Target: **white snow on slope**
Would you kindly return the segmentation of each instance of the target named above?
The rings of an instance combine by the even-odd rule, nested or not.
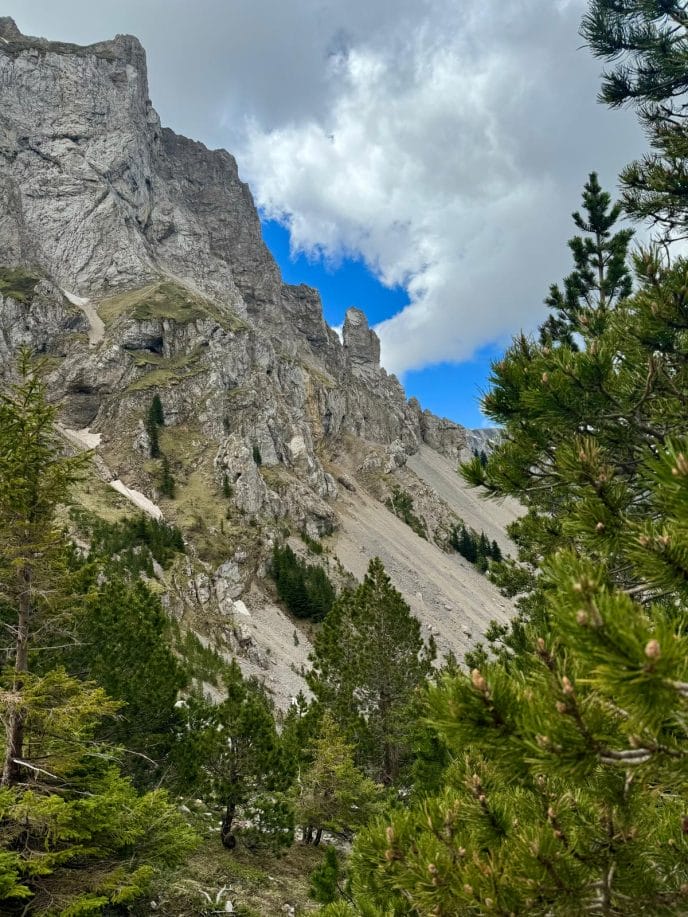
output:
[[[155,519],[162,520],[163,514],[160,508],[152,501],[139,491],[128,488],[120,479],[116,479],[109,482],[110,486],[128,499],[132,503],[149,515]]]
[[[78,296],[63,289],[63,293],[70,303],[81,309],[84,313],[89,323],[89,343],[91,347],[97,346],[104,338],[105,327],[102,320],[88,298]]]

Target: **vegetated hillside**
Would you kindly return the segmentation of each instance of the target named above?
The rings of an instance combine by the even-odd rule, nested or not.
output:
[[[145,53],[130,35],[84,48],[23,36],[10,20],[2,20],[0,133],[4,139],[0,159],[0,366],[8,376],[21,343],[42,355],[50,396],[60,402],[62,433],[74,449],[94,448],[88,481],[79,486],[77,498],[92,514],[115,521],[139,509],[178,525],[188,546],[183,560],[157,575],[169,614],[263,680],[282,706],[304,685],[298,673],[310,651],[310,623],[296,621],[276,595],[268,570],[273,545],[288,538],[297,552],[326,567],[337,586],[361,576],[368,559],[379,554],[440,650],[463,654],[494,616],[505,621],[510,610],[488,580],[450,549],[450,531],[460,521],[501,541],[514,509],[491,511],[465,491],[454,472],[459,458],[483,443],[459,426],[425,412],[379,364],[379,343],[361,310],[348,310],[341,341],[324,320],[317,290],[285,284],[261,237],[258,215],[232,157],[163,129],[148,98]],[[388,508],[395,493],[406,507],[405,514]],[[157,398],[162,414],[152,422],[150,409]],[[313,555],[313,541],[322,543],[323,553]],[[72,520],[76,537],[87,537]]]

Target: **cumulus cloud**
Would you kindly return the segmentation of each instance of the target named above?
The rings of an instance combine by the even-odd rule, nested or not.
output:
[[[608,182],[642,144],[631,117],[615,116],[596,106],[597,66],[578,46],[577,28],[582,4],[527,0],[509,5],[470,0],[464,3],[427,4],[415,28],[403,40],[391,23],[388,40],[365,40],[328,62],[331,105],[325,116],[298,119],[273,129],[252,121],[241,158],[264,213],[289,227],[294,250],[335,258],[343,253],[361,255],[386,285],[402,284],[408,290],[411,305],[379,326],[385,366],[399,372],[441,361],[458,361],[470,357],[478,347],[523,327],[532,328],[542,315],[542,299],[549,283],[569,268],[565,241],[570,234],[569,217],[588,171],[596,167]]]
[[[578,206],[581,186],[591,168],[598,170],[605,185],[613,185],[619,168],[643,149],[643,140],[630,113],[610,113],[596,104],[599,66],[583,48],[577,32],[585,0],[347,0],[200,0],[192,9],[185,0],[105,0],[97,5],[88,0],[5,0],[6,9],[25,31],[76,41],[94,41],[122,31],[137,34],[147,48],[152,96],[164,121],[177,130],[234,152],[263,212],[289,226],[293,249],[335,261],[348,254],[363,258],[385,285],[404,285],[411,305],[379,326],[385,366],[400,373],[441,361],[460,361],[488,342],[505,339],[519,327],[533,328],[542,315],[542,300],[549,284],[570,268],[565,242],[571,233],[570,211]]]

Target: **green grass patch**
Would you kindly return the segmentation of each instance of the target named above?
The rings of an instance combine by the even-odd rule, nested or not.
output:
[[[32,300],[35,288],[41,278],[37,273],[20,267],[13,268],[5,267],[0,267],[0,294],[9,297],[23,304],[27,304]]]
[[[157,894],[158,913],[163,913],[169,917],[206,917],[220,912],[226,898],[231,899],[237,917],[273,917],[282,913],[286,904],[292,905],[298,915],[317,912],[320,906],[308,896],[309,876],[324,858],[324,848],[307,847],[297,843],[280,858],[270,853],[252,853],[241,848],[231,852],[222,849],[218,832],[208,832],[202,844],[182,867],[166,877],[165,885]],[[214,900],[220,889],[229,887],[228,894],[221,897],[220,908],[215,908],[203,894],[203,890]],[[136,916],[151,913],[144,903],[132,909]]]
[[[228,331],[239,331],[247,327],[245,322],[229,311],[222,310],[201,296],[171,281],[161,281],[142,288],[117,295],[102,302],[98,309],[100,316],[107,324],[126,314],[138,320],[167,319],[182,324],[204,319],[212,319]]]
[[[142,368],[150,367],[150,370],[127,387],[127,392],[144,391],[168,385],[173,385],[206,371],[206,367],[199,365],[200,359],[200,349],[195,349],[192,353],[172,358],[165,358],[161,355],[144,351],[133,351],[135,365]]]

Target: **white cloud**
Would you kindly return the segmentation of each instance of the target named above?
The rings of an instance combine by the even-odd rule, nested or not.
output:
[[[565,241],[571,233],[569,218],[589,169],[597,168],[608,183],[641,145],[633,122],[595,107],[597,65],[578,47],[577,26],[582,6],[577,2],[554,4],[549,0],[524,0],[509,7],[475,0],[463,3],[458,17],[455,3],[430,3],[416,30],[402,41],[391,20],[388,41],[380,35],[329,61],[325,81],[331,92],[330,109],[325,116],[296,118],[272,129],[253,119],[240,158],[264,213],[290,227],[293,248],[334,258],[344,253],[361,254],[384,283],[405,285],[412,304],[379,326],[385,366],[398,372],[444,360],[465,360],[480,346],[538,322],[547,286],[569,268]]]

